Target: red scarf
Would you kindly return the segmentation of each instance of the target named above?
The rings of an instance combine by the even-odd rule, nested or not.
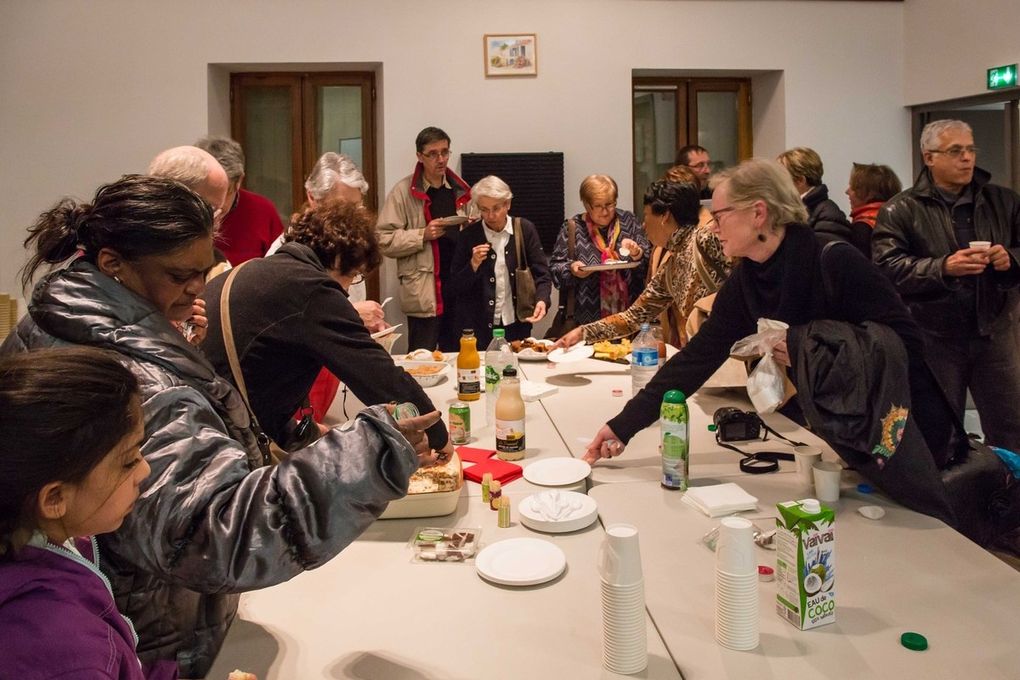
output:
[[[601,305],[600,312],[602,318],[624,311],[629,305],[629,289],[621,271],[604,271],[599,273],[600,277],[600,299]],[[616,245],[621,233],[621,226],[618,217],[607,229],[608,243],[598,227],[586,212],[585,221],[591,241],[600,252],[600,263],[604,263],[608,260],[621,260]]]
[[[878,212],[884,203],[882,200],[861,205],[851,211],[851,220],[854,222],[865,222],[872,230],[875,226]]]

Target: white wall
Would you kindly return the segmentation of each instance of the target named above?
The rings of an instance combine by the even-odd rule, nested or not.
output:
[[[1014,0],[981,0],[977,3],[958,0],[904,0],[904,105],[912,105],[929,103],[986,93],[986,68],[1020,62],[1020,43],[1017,38],[1020,27],[1020,5]]]
[[[0,164],[0,238],[8,245],[0,264],[0,290],[15,290],[15,274],[26,258],[19,245],[32,218],[65,193],[88,198],[99,183],[145,168],[149,159],[162,148],[190,142],[208,131],[225,132],[225,80],[214,64],[381,62],[382,151],[379,191],[384,191],[412,168],[416,132],[427,124],[439,125],[452,135],[454,153],[557,150],[565,152],[567,211],[579,210],[575,189],[585,174],[606,171],[621,180],[621,203],[630,204],[631,130],[630,88],[632,69],[746,70],[774,72],[755,78],[755,149],[770,157],[789,146],[808,145],[818,150],[826,163],[826,181],[840,203],[852,161],[885,162],[909,177],[909,121],[902,107],[902,3],[615,0],[447,0],[440,4],[378,0],[355,2],[331,0],[225,2],[190,0],[156,3],[121,0],[36,0],[0,3],[0,139],[5,161]],[[539,77],[520,79],[484,79],[482,59],[483,33],[537,32]],[[445,19],[421,17],[420,10],[442,7]],[[393,288],[384,280],[384,296]]]

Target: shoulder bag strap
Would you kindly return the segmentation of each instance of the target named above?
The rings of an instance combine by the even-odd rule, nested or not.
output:
[[[230,270],[227,275],[220,297],[220,309],[221,325],[224,344],[234,382],[248,410],[252,413],[244,378],[240,366],[233,335],[229,306],[229,296],[232,284],[237,274],[247,263],[247,261]]]
[[[515,247],[517,260],[517,269],[527,269],[526,253],[522,247],[523,236],[521,233],[520,218],[516,217],[513,218]]]

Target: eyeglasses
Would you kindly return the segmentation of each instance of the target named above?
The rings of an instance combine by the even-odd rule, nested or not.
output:
[[[617,206],[617,202],[613,201],[614,202],[603,204],[593,204],[589,206],[590,210],[593,212],[610,212],[615,211]]]
[[[710,168],[710,161],[703,161],[698,163],[691,163],[687,164],[688,167],[695,168]]]
[[[360,272],[354,276],[351,280],[350,285],[356,285],[365,282],[365,274]]]
[[[951,158],[956,159],[960,157],[965,153],[975,156],[977,155],[979,151],[978,147],[972,145],[968,146],[961,146],[955,145],[945,149],[935,149],[929,150],[929,153],[939,153],[947,155]]]
[[[422,153],[421,155],[429,160],[434,161],[440,158],[449,158],[451,154],[451,150],[449,148],[445,149],[439,150],[434,150],[427,153]]]
[[[720,224],[720,217],[724,214],[733,211],[741,209],[736,207],[731,206],[731,207],[722,208],[714,211],[710,211],[713,220],[716,224]]]

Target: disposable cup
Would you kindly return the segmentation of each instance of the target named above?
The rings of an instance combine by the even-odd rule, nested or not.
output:
[[[839,464],[831,461],[822,461],[814,464],[813,469],[815,492],[817,499],[824,502],[834,502],[838,501],[840,493],[840,479],[842,468]]]
[[[726,517],[721,522],[719,537],[716,548],[716,570],[739,576],[744,574],[757,573],[757,563],[754,552],[753,529],[751,522],[743,518],[735,517]]]
[[[599,570],[604,582],[611,585],[624,586],[636,584],[642,580],[642,572],[640,551],[637,530],[634,526],[626,524],[613,524],[606,528],[606,537],[601,546],[599,556]]]
[[[991,245],[991,241],[970,241],[969,246],[971,249],[986,250],[990,249]]]
[[[814,463],[821,461],[822,452],[819,447],[811,445],[803,445],[793,447],[793,451],[795,458],[798,481],[803,485],[809,487],[813,484],[813,474],[812,470]]]

